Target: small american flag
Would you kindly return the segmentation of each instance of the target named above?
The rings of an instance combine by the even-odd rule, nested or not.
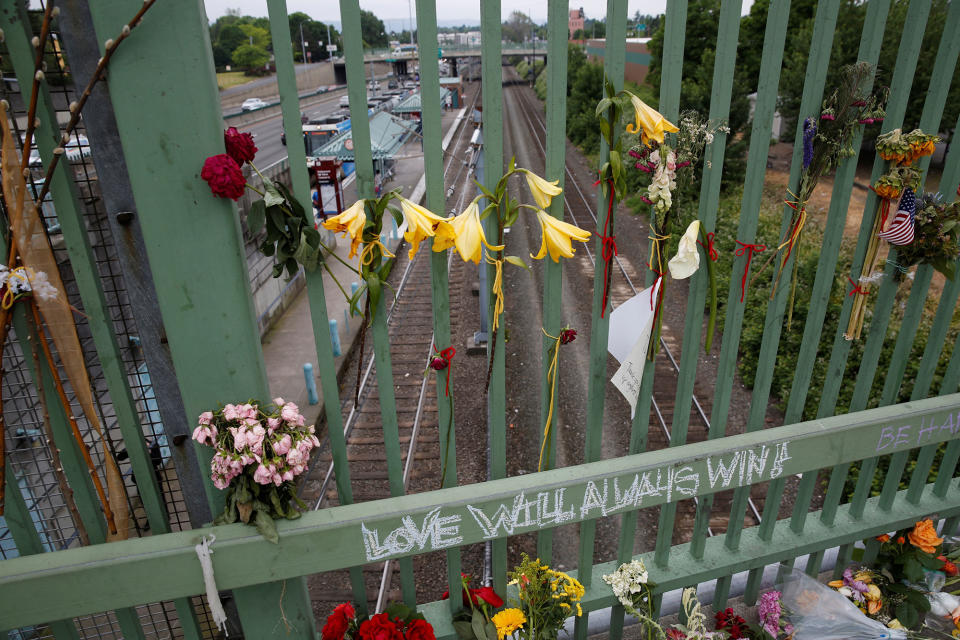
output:
[[[914,219],[916,207],[915,195],[912,189],[907,186],[900,201],[898,210],[888,229],[879,233],[879,236],[892,244],[902,246],[911,244],[914,239]]]

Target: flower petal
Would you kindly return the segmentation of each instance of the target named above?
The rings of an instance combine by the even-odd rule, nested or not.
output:
[[[671,276],[678,280],[687,278],[697,271],[700,265],[700,257],[697,245],[697,240],[700,224],[699,220],[694,220],[689,226],[679,242],[677,254],[669,261],[668,266]]]

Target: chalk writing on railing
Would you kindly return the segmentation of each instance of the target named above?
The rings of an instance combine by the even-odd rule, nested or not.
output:
[[[899,448],[906,446],[911,447],[922,446],[931,442],[942,440],[944,434],[948,433],[954,435],[960,427],[960,412],[956,416],[948,414],[945,422],[937,424],[936,416],[922,416],[919,425],[907,424],[900,426],[885,426],[881,429],[875,451],[880,452],[892,447]]]
[[[706,457],[705,465],[676,464],[628,475],[587,481],[581,498],[575,502],[568,501],[566,487],[529,494],[522,492],[487,509],[468,504],[464,507],[435,508],[427,513],[419,523],[410,515],[403,516],[400,525],[383,537],[378,529],[371,529],[361,522],[361,533],[368,562],[406,553],[444,549],[463,543],[461,528],[468,517],[476,523],[486,540],[528,531],[557,526],[566,522],[610,515],[621,511],[643,507],[645,499],[657,498],[656,503],[669,502],[693,497],[699,493],[702,483],[715,490],[747,485],[780,477],[784,473],[783,464],[790,459],[788,441]]]

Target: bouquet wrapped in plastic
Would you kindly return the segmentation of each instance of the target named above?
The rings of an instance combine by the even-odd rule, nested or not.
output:
[[[881,640],[904,639],[911,637],[907,630],[888,627],[878,621],[865,616],[859,608],[843,595],[797,570],[784,568],[778,586],[785,615],[793,626],[793,640]]]

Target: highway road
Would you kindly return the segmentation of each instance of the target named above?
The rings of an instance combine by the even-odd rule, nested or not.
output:
[[[253,134],[258,148],[256,163],[261,170],[287,157],[287,147],[281,143],[282,121],[280,112],[249,125],[238,127],[243,131]],[[331,95],[321,95],[301,101],[301,109],[310,119],[319,118],[331,115],[339,110],[339,99],[345,92],[339,91]]]

